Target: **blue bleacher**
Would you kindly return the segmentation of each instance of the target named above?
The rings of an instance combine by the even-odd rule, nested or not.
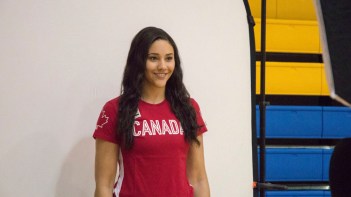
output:
[[[323,130],[322,137],[325,138],[340,138],[351,137],[351,108],[345,107],[323,107]]]
[[[291,182],[304,181],[328,181],[329,163],[330,157],[333,149],[317,148],[266,148],[266,180],[269,181]]]
[[[333,151],[333,149],[324,149],[323,152],[323,179],[321,180],[325,181],[329,181],[329,169],[330,161]]]
[[[293,149],[285,148],[281,148],[277,149],[267,149],[266,153],[267,153],[266,161],[267,165],[266,172],[266,180],[269,181],[318,181],[322,180],[323,176],[323,164],[322,166],[323,151],[320,149],[311,149],[291,148]]]
[[[351,108],[343,107],[333,107],[311,106],[267,106],[266,113],[266,138],[289,138],[318,139],[322,138],[333,139],[338,138],[351,137]],[[260,115],[258,106],[256,106],[256,113],[257,135],[259,138],[259,121]]]
[[[300,191],[267,191],[266,194],[267,197],[329,197],[331,196],[329,191],[318,190],[312,191],[302,190]]]
[[[347,137],[351,137],[351,109],[346,107],[304,106],[273,106],[267,106],[266,113],[266,138],[275,139],[338,139]],[[266,180],[269,182],[326,182],[329,180],[329,166],[330,160],[333,150],[331,147],[268,147],[266,150]],[[267,191],[266,196],[271,197],[331,197],[330,191],[326,190],[303,190],[299,191],[293,190],[285,191]],[[258,105],[256,107],[257,136],[259,137],[259,119],[260,117]]]

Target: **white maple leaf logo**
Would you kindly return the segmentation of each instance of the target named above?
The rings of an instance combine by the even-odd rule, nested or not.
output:
[[[96,129],[101,128],[103,128],[104,125],[108,123],[108,121],[109,117],[106,116],[105,111],[102,111],[101,117],[100,118],[104,120],[98,121],[102,123],[98,124],[97,123]]]

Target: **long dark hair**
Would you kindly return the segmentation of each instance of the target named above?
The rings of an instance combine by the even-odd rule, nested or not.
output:
[[[183,74],[181,66],[180,59],[177,47],[173,39],[162,29],[154,27],[147,27],[138,32],[132,41],[127,59],[122,81],[121,94],[119,99],[118,118],[118,125],[116,129],[121,140],[121,146],[127,149],[132,148],[134,141],[133,130],[134,122],[134,118],[138,108],[138,103],[141,97],[142,86],[144,79],[145,67],[149,49],[153,42],[161,39],[169,42],[173,48],[174,52],[175,66],[173,73],[167,82],[165,96],[170,105],[173,112],[180,122],[184,131],[184,138],[189,143],[195,142],[199,144],[197,138],[197,132],[200,127],[197,123],[196,118],[196,113],[191,103],[189,94],[183,83]]]

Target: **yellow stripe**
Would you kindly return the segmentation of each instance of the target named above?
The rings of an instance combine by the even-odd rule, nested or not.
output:
[[[321,53],[320,39],[318,26],[316,21],[307,21],[289,20],[285,20],[267,19],[266,34],[266,51],[277,52],[307,53]],[[255,34],[256,50],[260,52],[261,44],[260,38],[261,28],[261,21],[259,18],[255,18],[256,25],[254,26]]]
[[[308,20],[316,20],[315,7],[314,9],[313,1],[311,0],[270,0],[266,2],[267,11],[267,18],[270,19],[283,19]],[[261,17],[261,0],[249,0],[249,2],[250,8],[254,17],[259,18]]]
[[[322,53],[322,48],[320,40],[318,27],[313,0],[295,0],[291,1],[283,0],[268,0],[267,5],[266,52],[273,52],[300,53]],[[329,95],[323,64],[317,63],[266,62],[266,94],[304,95]],[[261,29],[261,0],[248,0],[252,13],[255,18],[255,33],[256,51],[260,51],[261,45],[260,37]],[[259,61],[256,65],[257,70],[256,79],[256,93],[259,94],[260,74]]]
[[[330,93],[327,82],[326,77],[325,71],[323,67],[322,78],[322,90],[321,95],[330,95]]]
[[[329,93],[325,82],[325,78],[323,64],[319,63],[306,63],[284,62],[286,63],[278,62],[266,62],[266,94],[298,95],[328,95]],[[260,94],[260,64],[258,61],[256,64],[256,94]]]

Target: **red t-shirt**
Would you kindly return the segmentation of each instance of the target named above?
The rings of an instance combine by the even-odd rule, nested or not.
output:
[[[117,197],[193,197],[193,190],[187,179],[186,172],[186,161],[189,148],[189,144],[185,141],[182,128],[179,121],[172,112],[169,102],[166,100],[158,104],[150,104],[143,101],[139,101],[138,108],[134,123],[134,146],[130,151],[120,147],[119,162],[119,176],[115,186],[114,192]],[[116,133],[116,127],[118,103],[118,97],[107,102],[101,111],[93,137],[108,141],[113,143],[120,144],[120,140]],[[191,103],[195,109],[198,123],[201,127],[198,132],[199,135],[207,131],[205,124],[201,116],[199,107],[195,100],[191,99]]]

